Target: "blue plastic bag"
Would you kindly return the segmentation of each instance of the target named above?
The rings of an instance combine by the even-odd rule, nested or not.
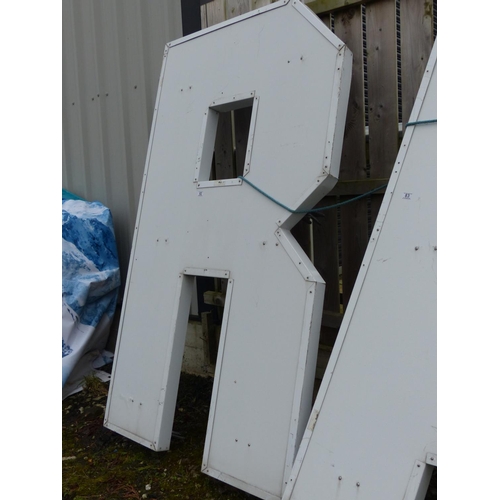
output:
[[[111,324],[116,308],[120,284],[120,275],[116,243],[111,213],[109,209],[98,202],[88,202],[63,191],[62,212],[62,374],[63,398],[79,389],[84,377],[94,369],[105,364],[109,355],[105,350]]]

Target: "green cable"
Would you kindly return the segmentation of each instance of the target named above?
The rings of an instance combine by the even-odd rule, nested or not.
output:
[[[437,123],[437,119],[428,119],[430,120],[425,120],[410,122],[407,123],[405,127],[423,124],[436,123]]]
[[[371,190],[363,194],[345,201],[336,204],[318,208],[306,210],[293,210],[277,200],[273,197],[242,176],[238,176],[238,178],[245,182],[261,194],[276,204],[285,209],[290,213],[299,214],[315,213],[339,207],[366,197],[388,186],[388,184],[385,184]],[[436,123],[438,119],[431,119],[427,120],[423,120],[411,122],[408,122],[405,127],[423,124]]]
[[[353,198],[336,204],[323,207],[306,210],[293,210],[277,200],[273,197],[258,187],[250,181],[242,176],[238,176],[238,178],[245,182],[261,194],[276,204],[285,209],[290,213],[299,214],[315,213],[339,207],[358,200],[368,196],[388,186],[386,184],[382,185],[363,194]]]

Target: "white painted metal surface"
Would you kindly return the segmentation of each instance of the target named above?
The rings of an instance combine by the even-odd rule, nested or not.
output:
[[[436,444],[437,423],[436,406],[436,250],[436,123],[425,123],[407,128],[356,284],[321,386],[283,498],[287,500],[402,499],[407,500],[424,499],[433,463],[437,465]],[[409,121],[436,120],[437,78],[436,45],[434,47]]]
[[[294,210],[310,208],[335,184],[338,173],[351,71],[351,54],[309,9],[298,1],[281,1],[167,45],[147,160],[109,398],[105,416],[105,426],[157,451],[169,448],[192,286],[196,275],[228,278],[228,285],[202,469],[207,473],[264,499],[280,498],[312,406],[312,394],[324,289],[324,281],[289,232],[302,215],[292,215],[238,179],[210,180],[209,174],[217,111],[228,103],[254,99],[246,178]]]
[[[97,200],[109,207],[112,213],[124,282],[129,259],[157,90],[165,44],[182,36],[181,0],[83,0],[62,0],[62,143],[63,147],[62,178],[63,187],[88,200]]]

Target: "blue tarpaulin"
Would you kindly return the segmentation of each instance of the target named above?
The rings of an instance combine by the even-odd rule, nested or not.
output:
[[[63,190],[62,207],[62,376],[63,398],[79,389],[85,376],[110,361],[111,354],[105,351],[111,323],[115,312],[120,284],[120,276],[116,243],[111,213],[109,209],[99,202],[88,202]]]

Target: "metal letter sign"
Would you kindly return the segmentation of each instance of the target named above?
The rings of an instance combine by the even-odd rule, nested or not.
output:
[[[382,205],[353,292],[286,489],[282,500],[402,499],[407,500],[424,500],[433,465],[437,465],[436,382],[436,301],[436,155],[437,69],[435,44],[410,118]]]
[[[342,42],[300,1],[281,1],[171,43],[166,47],[150,141],[107,408],[104,425],[156,451],[169,448],[192,291],[195,276],[226,278],[228,283],[202,469],[206,473],[265,499],[280,498],[310,413],[324,290],[324,282],[289,231],[300,218],[265,197],[242,179],[250,181],[291,209],[309,209],[334,186],[338,172],[350,81],[352,55]],[[244,108],[251,109],[247,149],[241,177],[211,178],[210,174],[219,114]]]

